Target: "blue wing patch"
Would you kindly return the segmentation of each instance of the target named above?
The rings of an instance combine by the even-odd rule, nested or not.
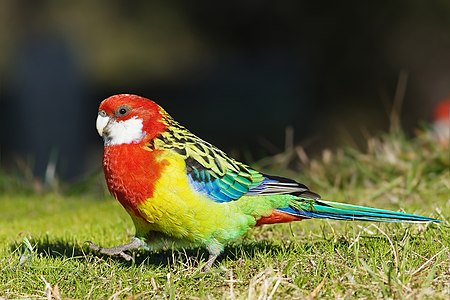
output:
[[[306,186],[293,180],[285,178],[262,174],[244,165],[240,166],[242,168],[239,173],[228,169],[222,177],[213,171],[202,166],[194,160],[191,159],[186,161],[187,173],[191,186],[197,191],[205,194],[215,201],[221,203],[236,200],[245,195],[251,196],[254,195],[294,194],[303,194],[308,193],[314,198],[320,198],[317,194],[311,193]]]
[[[192,172],[188,172],[189,182],[196,191],[206,194],[215,201],[220,202],[226,202],[238,199],[249,191],[249,189],[259,184],[259,182],[252,182],[250,179],[244,178],[234,172],[228,172],[221,177],[209,170],[203,169],[192,168]]]

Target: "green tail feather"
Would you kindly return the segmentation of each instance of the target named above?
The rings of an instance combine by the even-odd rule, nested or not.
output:
[[[334,202],[323,200],[316,200],[304,198],[293,200],[288,208],[279,209],[282,211],[298,216],[309,218],[325,218],[339,220],[347,220],[351,221],[355,220],[362,221],[385,222],[440,222],[439,220],[428,217],[382,209]]]

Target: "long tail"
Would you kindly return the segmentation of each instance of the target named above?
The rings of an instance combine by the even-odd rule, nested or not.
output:
[[[289,207],[277,209],[277,210],[299,218],[299,219],[308,218],[325,218],[337,220],[345,220],[352,221],[356,220],[361,221],[386,222],[440,222],[439,220],[428,217],[400,212],[355,205],[333,202],[329,201],[304,198],[299,198],[292,201]]]

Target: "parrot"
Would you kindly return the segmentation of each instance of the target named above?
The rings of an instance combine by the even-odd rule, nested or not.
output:
[[[138,249],[155,252],[165,249],[203,248],[207,250],[209,255],[203,269],[209,271],[216,259],[224,250],[226,244],[244,235],[253,227],[268,224],[283,223],[318,218],[337,220],[385,222],[439,222],[429,217],[324,200],[305,185],[292,179],[266,174],[232,158],[223,151],[195,135],[179,123],[154,101],[141,96],[130,94],[117,94],[104,99],[99,106],[96,122],[96,128],[104,143],[103,156],[103,168],[108,190],[120,203],[132,219],[136,233],[129,243],[108,248],[103,248],[88,240],[88,246],[92,251],[109,256],[118,256],[131,261],[130,251]]]

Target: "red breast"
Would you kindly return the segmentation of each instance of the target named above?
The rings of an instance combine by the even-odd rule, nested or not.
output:
[[[103,165],[106,180],[109,190],[115,197],[126,209],[130,209],[134,211],[139,215],[136,209],[138,205],[142,203],[153,196],[155,185],[163,170],[166,165],[166,161],[157,161],[156,158],[160,151],[156,150],[150,151],[146,149],[141,145],[137,144],[125,144],[121,145],[114,145],[105,147],[104,152]]]

